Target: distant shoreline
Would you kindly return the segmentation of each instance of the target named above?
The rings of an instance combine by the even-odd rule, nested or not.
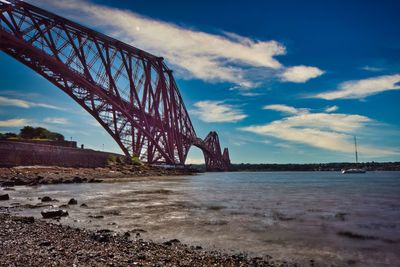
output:
[[[232,164],[231,171],[341,171],[342,169],[353,168],[362,168],[368,171],[400,171],[400,162],[364,162],[359,164],[351,163],[322,163],[300,164],[251,164],[247,163],[237,164]]]
[[[342,169],[355,168],[362,168],[368,171],[400,171],[400,162],[364,162],[356,164],[354,163],[343,162],[341,163],[315,163],[297,164],[289,163],[285,164],[271,163],[256,164],[248,163],[231,164],[230,171],[236,172],[237,171],[249,171],[253,172],[270,171],[337,171],[341,171]],[[205,164],[192,164],[191,167],[200,171],[205,171]]]

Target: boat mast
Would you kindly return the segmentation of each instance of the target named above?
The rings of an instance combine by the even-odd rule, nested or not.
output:
[[[356,136],[354,136],[355,151],[356,160],[356,164],[358,164],[358,156],[357,147],[357,143]]]

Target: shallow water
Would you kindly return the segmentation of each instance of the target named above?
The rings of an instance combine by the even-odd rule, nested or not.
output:
[[[85,202],[89,208],[70,206],[70,216],[62,219],[64,223],[92,228],[107,228],[122,231],[126,231],[139,228],[147,231],[141,237],[159,240],[177,238],[186,243],[211,248],[223,249],[229,252],[245,251],[252,255],[261,256],[270,255],[276,258],[294,261],[308,265],[310,258],[318,263],[355,266],[400,266],[400,172],[369,172],[365,174],[344,174],[332,172],[238,172],[236,173],[207,173],[196,176],[180,177],[164,177],[137,179],[121,183],[44,185],[32,188],[19,186],[15,192],[9,192],[12,199],[9,203],[34,204],[39,202],[38,197],[47,195],[60,201],[52,205],[63,205],[72,197],[76,198],[80,204]],[[40,217],[40,209],[16,210],[20,213]],[[104,215],[103,219],[90,218],[89,215]]]

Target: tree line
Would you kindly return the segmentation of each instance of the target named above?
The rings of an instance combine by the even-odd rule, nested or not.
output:
[[[26,139],[30,140],[34,139],[45,140],[60,141],[64,141],[65,139],[63,135],[59,133],[55,132],[52,132],[42,127],[38,127],[26,126],[21,129],[20,129],[19,133],[10,133],[12,132],[4,133],[0,133],[0,140],[15,139]]]
[[[365,169],[369,171],[376,170],[390,170],[395,171],[400,170],[400,162],[377,162],[371,161],[373,162],[350,163],[346,162],[332,163],[321,163],[299,164],[251,164],[247,163],[237,164],[232,164],[230,170],[233,171],[339,171],[342,169],[352,168],[356,167]]]

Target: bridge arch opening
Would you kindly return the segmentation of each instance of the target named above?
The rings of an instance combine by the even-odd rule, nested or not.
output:
[[[205,165],[205,160],[203,152],[201,149],[195,146],[191,146],[187,157],[186,164],[189,165],[193,164],[194,165]]]

